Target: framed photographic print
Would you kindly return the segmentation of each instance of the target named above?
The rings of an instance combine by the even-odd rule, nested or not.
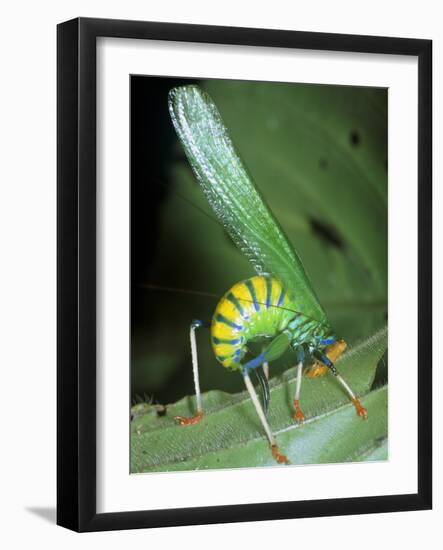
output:
[[[58,26],[58,524],[75,530],[86,531],[427,509],[431,507],[432,445],[431,402],[431,41],[424,40],[79,18]]]

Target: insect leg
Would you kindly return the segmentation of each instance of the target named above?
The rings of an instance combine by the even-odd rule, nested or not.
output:
[[[270,392],[268,380],[265,375],[262,369],[258,368],[253,370],[259,382],[262,396],[262,407],[266,415],[269,407],[270,397]]]
[[[263,394],[264,400],[263,398],[265,413],[267,413],[267,411],[269,400],[269,385],[268,387],[267,383],[269,380],[269,362],[265,361],[262,366],[264,378],[265,379],[264,384],[266,385],[267,389],[268,397],[268,401],[266,401],[266,393],[264,390]],[[261,377],[258,378],[261,380]],[[264,347],[262,351],[264,351]]]
[[[269,381],[269,362],[267,361],[265,361],[262,366],[264,375],[267,381],[268,379]],[[263,347],[262,351],[265,351],[265,347]]]
[[[197,408],[197,414],[191,417],[178,416],[174,418],[182,425],[189,425],[199,423],[203,416],[203,412],[201,394],[199,380],[198,360],[195,330],[198,328],[203,327],[207,328],[211,325],[195,319],[191,324],[190,329],[190,337],[193,373]]]
[[[262,373],[258,368],[254,371],[259,381],[262,393],[262,400],[263,408],[266,415],[267,413],[270,399],[269,384],[268,385],[269,377],[269,362],[265,361],[262,365]],[[261,352],[265,352],[265,347],[263,347]]]
[[[357,414],[363,418],[367,418],[367,410],[362,405],[360,401],[355,394],[349,385],[340,374],[334,365],[329,359],[326,355],[321,354],[320,352],[314,351],[315,357],[325,364],[340,383],[346,391],[355,407]]]
[[[302,375],[304,356],[304,351],[302,347],[297,348],[297,357],[298,361],[297,366],[297,370],[296,385],[294,399],[294,419],[300,422],[304,421],[305,417],[299,405],[299,403],[301,388]]]
[[[260,354],[246,363],[243,367],[244,371],[248,372],[249,370],[256,369],[255,372],[261,385],[265,412],[267,411],[270,396],[269,392],[268,379],[266,375],[265,364],[268,365],[268,362],[278,358],[284,353],[290,343],[291,335],[289,331],[284,331],[277,335],[263,350]],[[262,370],[258,370],[260,366]]]
[[[248,370],[244,368],[243,371],[243,376],[245,384],[260,420],[268,438],[271,446],[273,456],[279,464],[288,464],[289,462],[286,456],[279,452],[275,436],[272,432],[267,420],[264,412],[261,405],[249,376]]]

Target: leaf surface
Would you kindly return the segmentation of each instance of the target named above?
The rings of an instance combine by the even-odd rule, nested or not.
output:
[[[292,421],[292,403],[295,381],[295,369],[291,368],[282,375],[271,380],[271,399],[268,419],[276,435],[281,451],[286,453],[292,464],[310,464],[383,459],[386,453],[382,443],[387,438],[387,386],[370,391],[378,363],[387,347],[387,330],[382,328],[372,336],[349,350],[337,363],[338,369],[358,395],[362,396],[362,402],[368,410],[368,420],[363,420],[357,416],[346,395],[333,376],[314,379],[303,378],[301,404],[307,420],[301,425]],[[193,398],[187,397],[167,407],[166,416],[159,416],[155,405],[137,406],[131,426],[131,469],[133,473],[161,471],[174,471],[275,465],[257,415],[246,392],[231,395],[220,391],[210,391],[203,395],[204,418],[199,424],[185,427],[178,425],[173,418],[178,415],[192,415],[195,411]]]

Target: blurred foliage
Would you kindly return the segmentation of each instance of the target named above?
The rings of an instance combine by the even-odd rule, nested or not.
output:
[[[271,386],[271,401],[268,417],[271,427],[276,435],[281,452],[285,453],[292,464],[309,464],[369,460],[382,460],[387,458],[387,385],[371,391],[378,361],[386,350],[387,330],[383,329],[349,351],[337,363],[338,368],[359,395],[368,411],[368,419],[358,417],[354,407],[335,378],[331,376],[313,379],[304,378],[302,384],[302,402],[306,420],[301,425],[292,420],[295,368],[288,369],[284,374],[273,379]],[[195,413],[195,401],[187,397],[165,409],[151,404],[139,404],[132,407],[131,472],[193,470],[276,465],[256,412],[246,392],[232,395],[215,390],[202,395],[205,415],[199,424],[185,427],[177,424],[173,418],[177,415],[191,415]]]
[[[228,81],[204,81],[199,84],[211,95],[219,109],[237,148],[254,179],[305,265],[307,272],[336,332],[351,344],[363,339],[385,324],[387,312],[387,93],[384,89]],[[236,282],[253,275],[252,267],[233,245],[220,225],[216,222],[177,141],[174,156],[164,159],[170,168],[165,197],[160,207],[157,245],[152,266],[145,282],[162,288],[145,287],[137,299],[144,314],[132,327],[131,383],[133,395],[147,393],[157,402],[169,403],[193,392],[189,339],[189,326],[192,319],[210,320],[218,299]],[[202,329],[198,336],[202,390],[240,391],[243,383],[240,375],[228,372],[217,363],[211,350],[208,331]],[[293,357],[288,354],[271,366],[271,376],[279,375],[293,365]],[[378,386],[386,381],[387,373],[382,371]],[[210,296],[188,293],[190,291],[209,292]],[[166,116],[163,124],[172,125]]]

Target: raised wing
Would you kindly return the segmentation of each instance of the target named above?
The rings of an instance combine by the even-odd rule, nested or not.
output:
[[[300,260],[251,178],[234,147],[227,130],[215,105],[210,96],[195,85],[191,85],[172,89],[169,95],[169,110],[176,131],[182,143],[191,166],[216,216],[243,254],[250,260],[258,274],[270,273],[279,278],[286,291],[299,306],[304,314],[319,321],[325,320],[326,316],[313,290]]]

